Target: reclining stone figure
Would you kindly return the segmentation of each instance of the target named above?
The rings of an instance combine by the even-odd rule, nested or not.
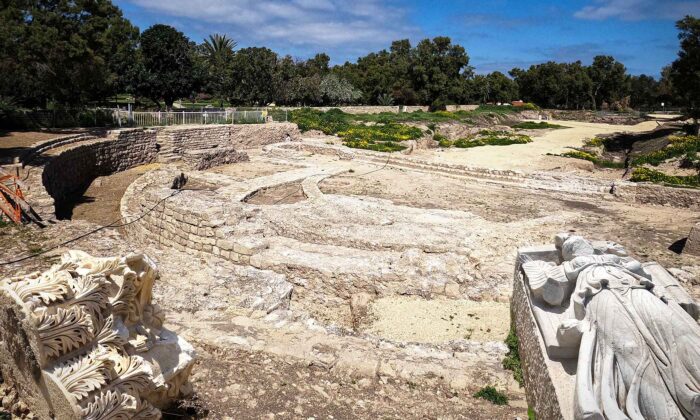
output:
[[[698,308],[695,303],[682,307],[674,297],[672,287],[656,285],[641,263],[629,257],[622,246],[611,243],[592,243],[579,236],[563,234],[556,237],[556,244],[562,263],[558,264],[550,261],[526,261],[522,263],[533,297],[553,307],[567,306],[556,334],[558,345],[578,348],[574,401],[574,417],[578,419],[700,419],[700,327],[696,321]]]

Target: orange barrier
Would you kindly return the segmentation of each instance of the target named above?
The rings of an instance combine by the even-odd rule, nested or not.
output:
[[[18,178],[14,175],[5,175],[0,177],[0,211],[16,224],[22,224],[22,208],[20,203],[25,202],[24,194],[23,193],[18,182]]]

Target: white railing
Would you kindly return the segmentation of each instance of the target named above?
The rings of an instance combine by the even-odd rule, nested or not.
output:
[[[147,112],[123,110],[119,110],[115,109],[113,114],[115,125],[122,126],[127,126],[148,127],[155,126],[215,124],[238,124],[261,123],[267,122],[268,114],[266,110],[243,111],[175,111]]]

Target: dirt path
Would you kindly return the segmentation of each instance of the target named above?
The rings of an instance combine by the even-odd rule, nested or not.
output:
[[[627,131],[637,132],[650,130],[657,126],[656,122],[652,121],[641,123],[635,126],[615,125],[568,121],[548,121],[570,128],[544,131],[541,135],[532,137],[533,143],[502,146],[485,146],[467,149],[450,148],[441,152],[429,151],[419,151],[413,155],[441,163],[461,164],[492,169],[534,171],[552,169],[557,166],[565,169],[572,164],[569,159],[547,156],[547,154],[560,154],[574,147],[582,146],[585,139],[594,137],[599,134]]]

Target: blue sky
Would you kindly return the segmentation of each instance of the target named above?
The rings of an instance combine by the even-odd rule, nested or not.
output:
[[[673,22],[688,13],[700,17],[700,0],[566,0],[554,1],[532,0],[453,0],[449,1],[423,0],[384,1],[367,0],[117,0],[125,15],[142,30],[155,23],[170,24],[198,43],[211,33],[227,34],[239,43],[239,47],[266,46],[281,54],[289,54],[298,58],[308,58],[318,52],[328,52],[334,64],[354,60],[360,56],[389,47],[392,40],[409,38],[414,44],[422,38],[446,35],[465,47],[477,72],[484,73],[496,70],[506,72],[514,67],[525,67],[549,60],[590,62],[594,55],[611,54],[624,63],[632,74],[659,75],[661,68],[674,60],[678,49],[677,33]]]

